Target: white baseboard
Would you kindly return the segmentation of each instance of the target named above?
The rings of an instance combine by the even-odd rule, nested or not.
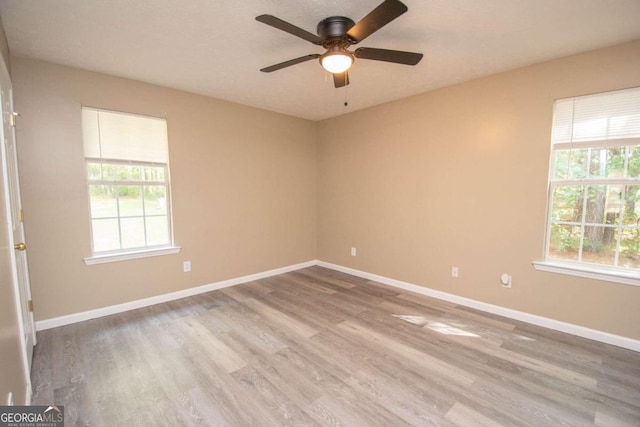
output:
[[[640,341],[626,337],[613,334],[528,313],[499,306],[451,294],[406,282],[401,281],[318,260],[317,265],[323,267],[381,283],[420,294],[491,313],[578,336],[640,352]]]
[[[96,318],[106,316],[183,298],[253,281],[312,266],[317,264],[317,260],[312,260],[306,262],[249,275],[173,292],[142,299],[86,311],[39,321],[36,322],[36,330],[40,331]]]
[[[36,330],[40,331],[100,317],[111,315],[152,305],[175,300],[281,274],[316,265],[349,274],[409,291],[513,319],[559,331],[640,352],[640,341],[626,337],[613,334],[516,310],[511,309],[475,300],[374,274],[318,260],[312,260],[306,262],[275,269],[174,292],[111,306],[44,320],[36,321]]]

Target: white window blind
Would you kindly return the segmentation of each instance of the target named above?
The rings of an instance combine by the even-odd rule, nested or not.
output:
[[[168,149],[166,120],[158,118],[94,109],[84,107],[82,112],[84,151],[85,157],[92,158],[110,160],[141,161],[164,164],[168,163]]]
[[[559,100],[555,104],[552,138],[552,144],[565,143],[574,143],[632,138],[640,138],[640,88],[631,89]]]

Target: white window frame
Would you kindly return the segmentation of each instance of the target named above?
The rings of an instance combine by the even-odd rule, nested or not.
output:
[[[86,265],[90,265],[127,260],[179,253],[182,248],[174,244],[171,193],[171,184],[168,158],[166,163],[129,160],[84,157],[85,175],[89,200],[88,212],[91,224],[90,229],[90,235],[92,255],[83,259]],[[118,220],[118,237],[122,248],[122,235],[119,221],[123,218],[134,218],[139,217],[145,220],[149,217],[153,217],[158,215],[147,215],[145,209],[144,186],[161,186],[165,188],[166,202],[166,212],[169,240],[168,244],[154,245],[146,245],[147,238],[145,225],[145,246],[107,251],[96,251],[94,247],[93,228],[93,221],[90,188],[95,185],[115,186],[116,190],[115,194],[116,200],[117,217],[110,218]],[[144,166],[164,169],[164,180],[146,181],[142,175],[139,180],[128,180],[106,179],[102,176],[98,179],[91,179],[87,168],[90,163],[108,164],[118,166],[139,166],[141,170]],[[141,191],[142,209],[142,216],[121,217],[118,203],[119,193],[118,186],[139,186]],[[123,112],[98,109],[90,107],[82,107],[85,108],[112,113],[158,119],[153,117]],[[100,219],[110,219],[101,217]]]
[[[633,268],[603,265],[583,261],[582,257],[585,227],[594,226],[623,230],[624,206],[614,224],[593,224],[586,221],[586,213],[587,193],[590,186],[620,186],[622,190],[621,200],[625,200],[626,185],[640,185],[640,177],[627,177],[630,149],[640,146],[640,137],[634,138],[600,139],[590,141],[568,142],[552,142],[549,165],[548,196],[544,254],[544,260],[533,263],[534,267],[538,270],[619,283],[640,286],[640,268]],[[556,152],[560,150],[585,149],[590,148],[606,149],[615,148],[620,148],[624,150],[623,177],[608,178],[604,177],[569,178],[561,179],[554,177]],[[583,204],[581,222],[567,221],[553,221],[552,214],[554,189],[558,186],[569,186],[576,185],[583,186]],[[553,258],[549,256],[552,226],[556,224],[568,225],[582,227],[577,261]],[[616,240],[616,247],[614,264],[618,263],[620,252],[620,236]],[[587,156],[586,168],[590,164],[592,151]],[[640,91],[640,87],[631,90]]]

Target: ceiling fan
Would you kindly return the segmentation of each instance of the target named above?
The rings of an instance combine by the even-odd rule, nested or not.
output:
[[[356,24],[349,18],[341,16],[331,16],[319,22],[316,35],[271,15],[266,14],[258,16],[256,20],[325,48],[326,52],[322,54],[311,54],[296,58],[261,69],[262,72],[272,72],[287,67],[314,59],[319,59],[321,65],[329,72],[333,74],[335,88],[343,87],[349,84],[348,71],[356,58],[389,62],[408,65],[416,65],[424,56],[420,53],[361,47],[352,52],[348,50],[350,46],[360,42],[407,11],[408,7],[398,0],[385,0]]]

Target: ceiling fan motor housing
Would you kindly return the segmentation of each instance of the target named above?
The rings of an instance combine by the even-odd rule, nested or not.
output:
[[[349,29],[355,25],[355,22],[349,18],[341,16],[332,16],[320,21],[317,27],[317,34],[323,41],[323,46],[327,48],[338,43],[347,45],[351,44],[351,41],[346,34]]]

